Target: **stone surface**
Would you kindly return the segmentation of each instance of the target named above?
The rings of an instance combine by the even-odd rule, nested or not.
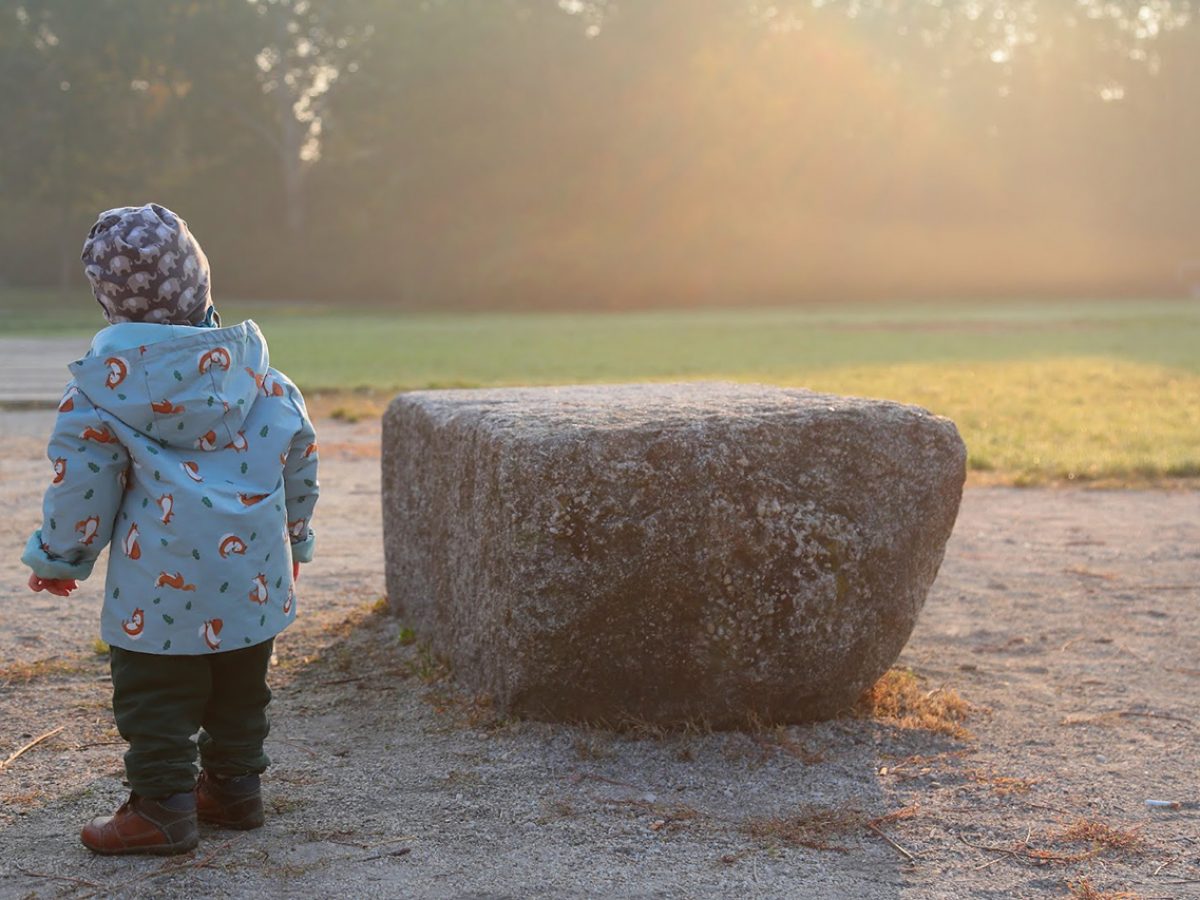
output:
[[[545,719],[671,723],[703,720],[714,727],[828,717],[844,710],[893,663],[908,638],[943,557],[962,496],[966,450],[952,422],[911,406],[753,385],[686,383],[412,392],[397,397],[384,416],[382,444],[384,535],[389,602],[422,639],[451,661],[458,679],[510,712]]]

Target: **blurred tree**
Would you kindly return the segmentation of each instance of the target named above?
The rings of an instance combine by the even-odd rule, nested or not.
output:
[[[218,288],[246,295],[399,299],[412,305],[607,305],[773,301],[812,297],[997,290],[1166,290],[1181,258],[1200,256],[1200,207],[1188,200],[1200,190],[1200,109],[1192,95],[1200,77],[1200,29],[1188,26],[1197,5],[1187,0],[910,0],[663,0],[630,4],[597,0],[0,0],[0,283],[79,283],[77,249],[95,213],[108,206],[158,199],[185,214],[214,261]]]
[[[320,160],[323,129],[331,108],[330,97],[337,82],[357,70],[357,55],[375,27],[368,22],[355,22],[353,3],[323,4],[302,0],[249,0],[248,4],[259,27],[246,29],[259,47],[239,47],[228,61],[230,74],[240,87],[256,83],[273,109],[246,111],[244,107],[234,106],[242,122],[267,142],[277,155],[283,188],[286,229],[293,238],[300,234],[305,220],[304,180],[310,167]]]
[[[0,1],[0,122],[0,195],[5,199],[7,230],[30,230],[24,241],[18,237],[12,252],[21,255],[29,253],[31,237],[54,249],[38,272],[43,279],[53,271],[61,285],[76,275],[78,250],[84,236],[79,226],[112,198],[144,189],[147,174],[157,170],[158,151],[144,139],[160,128],[165,103],[148,90],[158,67],[156,45],[169,38],[169,27],[157,12],[158,0],[77,4],[64,0]]]
[[[177,3],[181,20],[168,62],[169,71],[184,87],[178,113],[190,132],[189,156],[203,160],[203,176],[195,179],[184,201],[206,221],[221,222],[236,208],[239,225],[232,233],[218,233],[216,247],[230,246],[225,275],[242,290],[277,293],[303,290],[309,239],[308,194],[311,173],[320,166],[336,93],[358,70],[357,58],[373,33],[366,2],[313,3],[308,0],[214,0],[204,3]]]
[[[263,168],[275,167],[282,229],[295,241],[304,227],[304,177],[320,157],[322,133],[333,87],[349,66],[371,27],[353,19],[354,3],[316,4],[303,0],[96,0],[83,4],[66,0],[0,0],[0,118],[0,186],[6,205],[24,210],[24,226],[54,234],[59,282],[74,278],[83,222],[105,206],[179,194],[186,199],[213,196],[212,176],[219,172],[228,188],[215,192],[226,209],[233,198],[259,206],[273,194],[262,189]],[[269,165],[255,144],[267,150]]]

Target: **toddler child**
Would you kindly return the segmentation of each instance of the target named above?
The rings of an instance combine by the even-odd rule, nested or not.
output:
[[[266,341],[253,320],[224,328],[211,300],[208,261],[183,219],[158,204],[104,211],[88,234],[82,256],[88,280],[109,324],[94,337],[89,354],[74,363],[47,452],[55,473],[44,499],[44,524],[31,538],[21,559],[33,570],[29,587],[67,597],[90,573],[101,550],[111,542],[100,632],[110,647],[114,713],[118,729],[130,747],[124,758],[131,794],[113,816],[95,819],[81,831],[83,844],[99,854],[179,853],[198,845],[197,820],[244,830],[264,821],[259,776],[270,763],[262,747],[268,732],[266,675],[275,636],[294,620],[299,563],[311,561],[315,539],[309,525],[318,494],[315,434],[298,388],[269,365]],[[201,771],[196,778],[197,732]]]

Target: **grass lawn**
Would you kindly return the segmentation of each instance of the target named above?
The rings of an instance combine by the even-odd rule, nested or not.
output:
[[[914,402],[955,420],[967,444],[975,480],[1023,484],[1081,480],[1107,484],[1188,483],[1200,476],[1200,303],[1181,301],[976,302],[757,310],[586,314],[393,314],[373,307],[221,302],[226,323],[254,317],[270,340],[272,363],[291,375],[307,392],[337,392],[317,404],[348,415],[374,412],[398,389],[426,387],[713,378],[765,382]],[[103,323],[87,291],[68,299],[51,293],[0,291],[0,334],[86,334]]]

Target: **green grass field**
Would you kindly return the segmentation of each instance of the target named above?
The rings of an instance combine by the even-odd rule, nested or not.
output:
[[[272,363],[292,376],[307,392],[370,390],[375,400],[401,388],[714,378],[775,383],[917,403],[956,421],[967,444],[976,480],[1023,484],[1081,480],[1105,484],[1186,483],[1200,476],[1200,303],[1180,300],[951,303],[757,310],[583,314],[440,314],[389,313],[372,307],[226,302],[220,304],[226,323],[254,317],[270,340]],[[43,292],[0,292],[0,334],[87,334],[103,323],[87,292],[68,298]],[[348,409],[368,408],[373,401],[360,395],[341,404]]]

